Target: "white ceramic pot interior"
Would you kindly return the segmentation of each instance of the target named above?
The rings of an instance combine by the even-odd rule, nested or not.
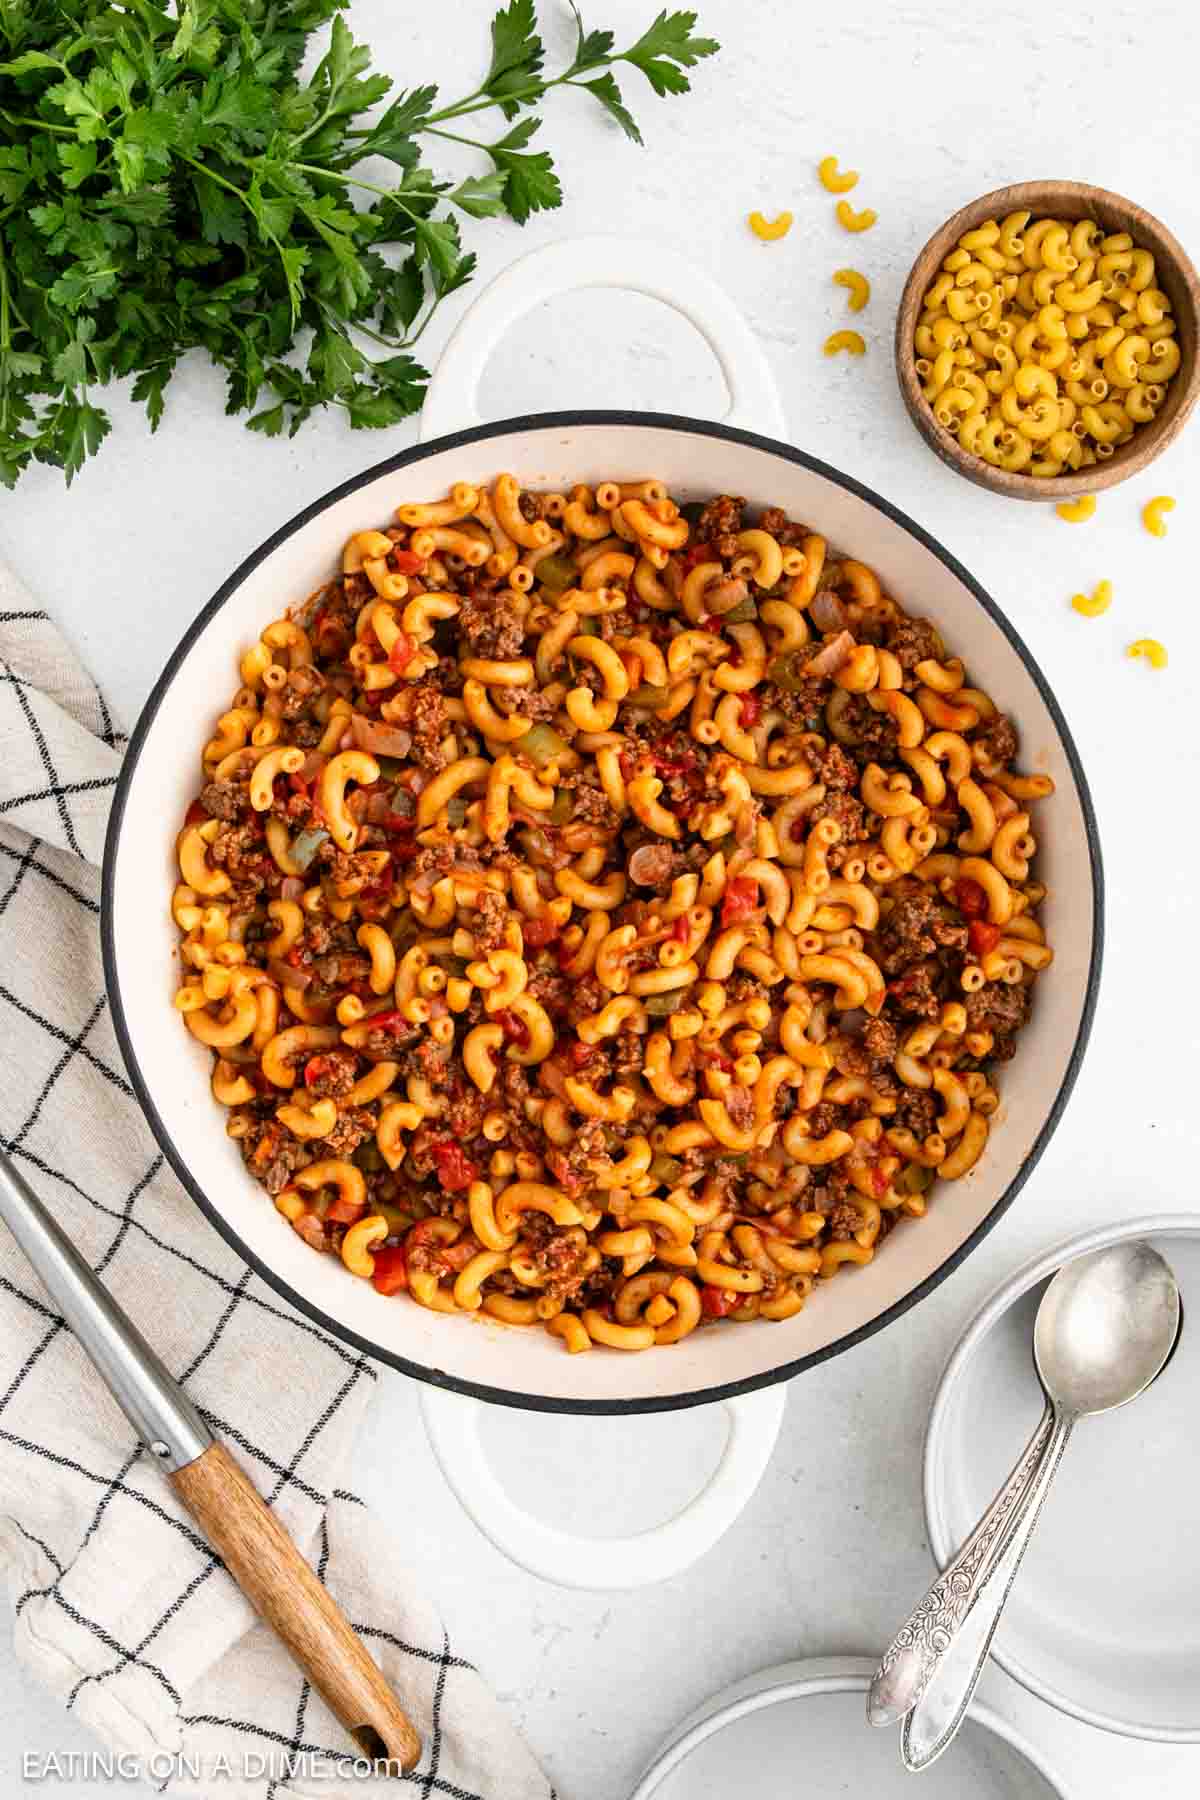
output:
[[[367,478],[353,491],[328,502],[248,568],[197,634],[160,690],[126,794],[123,816],[109,854],[109,928],[114,1007],[169,1152],[251,1260],[273,1274],[302,1306],[379,1354],[446,1379],[554,1404],[651,1404],[758,1379],[860,1333],[937,1273],[987,1220],[1028,1159],[1066,1079],[1086,1008],[1093,953],[1093,875],[1084,807],[1054,718],[1019,653],[959,576],[903,524],[837,481],[760,445],[705,430],[646,423],[585,422],[498,429],[450,447],[432,446],[407,466]],[[658,476],[681,501],[728,491],[782,507],[879,572],[885,588],[912,612],[933,618],[971,674],[1020,727],[1022,766],[1054,777],[1057,795],[1039,807],[1040,874],[1050,887],[1044,917],[1057,960],[1039,985],[1033,1019],[1001,1077],[1002,1104],[985,1158],[968,1178],[940,1188],[926,1218],[898,1229],[871,1266],[840,1275],[789,1322],[698,1332],[671,1350],[636,1358],[608,1352],[569,1358],[551,1336],[474,1318],[436,1316],[405,1300],[387,1299],[302,1243],[244,1169],[208,1090],[209,1056],[184,1030],[170,1000],[178,980],[176,937],[167,902],[177,876],[172,845],[181,815],[197,788],[199,750],[238,684],[237,658],[269,621],[334,574],[343,542],[352,531],[386,522],[399,502],[441,496],[455,480],[483,481],[505,469],[534,486]]]

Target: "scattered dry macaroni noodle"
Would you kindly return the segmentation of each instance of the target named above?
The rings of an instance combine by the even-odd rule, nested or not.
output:
[[[1165,668],[1168,663],[1168,654],[1164,646],[1157,640],[1150,638],[1143,638],[1133,642],[1128,646],[1127,655],[1132,658],[1143,658],[1149,662],[1151,667],[1157,670]]]
[[[818,174],[823,185],[829,193],[843,194],[849,192],[857,183],[860,175],[855,171],[839,171],[837,156],[827,156],[818,164]]]
[[[396,525],[352,536],[336,577],[265,630],[240,661],[242,685],[201,753],[201,788],[181,827],[172,911],[181,936],[182,1023],[213,1055],[211,1089],[247,1164],[292,1230],[386,1297],[550,1332],[571,1352],[669,1347],[718,1320],[786,1322],[820,1282],[870,1261],[900,1221],[926,1212],[937,1181],[966,1177],[983,1153],[1000,1097],[985,1068],[1007,1057],[1051,952],[1038,923],[1033,805],[1053,784],[1013,772],[1014,732],[927,621],[908,616],[872,570],[771,506],[750,519],[730,496],[680,506],[654,479],[608,479],[541,496],[510,473],[396,510]],[[1025,226],[1014,219],[964,245],[944,297],[983,282]],[[1049,305],[1085,317],[1055,294],[1076,239],[1034,232]],[[1013,381],[1020,418],[1051,401],[1052,370]],[[954,356],[963,329],[951,309],[928,326],[938,355]],[[1147,275],[1139,336],[1164,322]],[[1112,265],[1127,286],[1147,273],[1132,262]]]
[[[1085,522],[1094,516],[1097,508],[1096,496],[1089,494],[1085,494],[1072,501],[1059,502],[1055,509],[1059,518],[1067,522],[1076,523]]]
[[[914,336],[915,369],[937,422],[969,452],[1004,470],[1044,478],[1077,472],[1105,460],[1157,416],[1181,360],[1169,297],[1154,286],[1154,258],[1125,235],[1105,237],[1094,221],[1035,221],[1022,211],[965,232],[927,291]],[[1094,513],[1094,498],[1086,496],[1057,510],[1067,522],[1081,522]]]
[[[1113,596],[1113,587],[1111,582],[1102,579],[1090,596],[1080,592],[1073,596],[1071,603],[1074,610],[1086,617],[1092,618],[1100,616],[1109,609]]]
[[[856,234],[866,231],[873,227],[877,220],[877,213],[869,208],[856,212],[846,200],[840,200],[835,210],[838,221],[847,231]]]
[[[1144,507],[1142,513],[1142,521],[1145,528],[1150,534],[1160,538],[1167,536],[1167,526],[1163,515],[1174,510],[1176,503],[1172,497],[1163,495],[1153,498]]]
[[[762,241],[776,241],[782,238],[790,231],[794,218],[790,211],[783,211],[773,220],[768,221],[760,211],[753,211],[748,216],[748,222],[753,233]]]
[[[831,356],[840,351],[845,351],[856,356],[862,356],[866,350],[865,340],[857,331],[843,329],[830,335],[826,340],[824,346],[824,355]]]
[[[857,270],[850,268],[837,270],[832,278],[834,283],[849,290],[849,309],[856,313],[862,311],[870,301],[871,287],[869,280]]]

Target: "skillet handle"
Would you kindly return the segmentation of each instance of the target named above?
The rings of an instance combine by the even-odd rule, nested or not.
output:
[[[669,248],[650,241],[599,235],[563,239],[527,254],[504,270],[475,300],[445,346],[425,398],[420,431],[422,442],[481,424],[477,403],[480,380],[489,358],[510,325],[536,305],[571,291],[594,287],[610,287],[641,293],[659,300],[688,318],[704,337],[720,363],[732,400],[722,422],[781,438],[787,429],[776,386],[764,353],[743,315],[720,287],[692,263]]]
[[[497,1548],[527,1571],[559,1586],[592,1591],[635,1589],[673,1577],[704,1555],[733,1524],[755,1492],[773,1451],[786,1407],[786,1390],[782,1384],[721,1402],[728,1414],[728,1437],[719,1463],[707,1485],[672,1518],[646,1531],[620,1539],[582,1537],[543,1522],[516,1505],[506,1494],[485,1455],[479,1436],[480,1402],[428,1385],[421,1392],[422,1415],[429,1440],[447,1481],[472,1520]]]

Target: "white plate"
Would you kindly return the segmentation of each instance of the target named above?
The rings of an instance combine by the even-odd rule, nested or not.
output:
[[[899,1760],[897,1734],[869,1730],[864,1717],[864,1696],[875,1665],[869,1658],[810,1659],[770,1668],[719,1694],[679,1727],[639,1785],[631,1800],[739,1800],[752,1793],[755,1800],[830,1800],[837,1796],[870,1796],[870,1800],[914,1800],[915,1786]],[[1038,1753],[989,1708],[975,1704],[951,1751],[921,1777],[920,1800],[1065,1800],[1067,1789]]]
[[[1114,1732],[1168,1742],[1200,1742],[1200,1537],[1196,1534],[1200,1486],[1200,1428],[1194,1399],[1200,1387],[1200,1218],[1156,1216],[1097,1231],[1044,1253],[1003,1284],[968,1329],[951,1358],[935,1399],[925,1451],[925,1505],[931,1549],[943,1567],[989,1503],[1037,1421],[1043,1403],[1031,1353],[1033,1321],[1041,1295],[1054,1270],[1070,1257],[1127,1238],[1149,1238],[1176,1273],[1183,1299],[1184,1327],[1175,1355],[1156,1383],[1136,1403],[1102,1418],[1083,1421],[1074,1433],[992,1645],[997,1662],[1031,1691],[1082,1720]]]

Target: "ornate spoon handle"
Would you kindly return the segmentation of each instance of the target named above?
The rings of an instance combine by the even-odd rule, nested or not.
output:
[[[905,1719],[901,1747],[902,1761],[911,1772],[927,1768],[952,1742],[964,1718],[988,1656],[993,1636],[1076,1421],[1076,1415],[1056,1410],[1052,1431],[1038,1466],[1001,1548],[990,1560],[966,1616],[953,1632],[921,1699]]]
[[[1054,1414],[1048,1401],[1040,1421],[1001,1489],[968,1538],[893,1638],[873,1679],[867,1697],[868,1723],[883,1727],[904,1718],[920,1701],[955,1633],[971,1606],[1036,1474],[1054,1429]]]

